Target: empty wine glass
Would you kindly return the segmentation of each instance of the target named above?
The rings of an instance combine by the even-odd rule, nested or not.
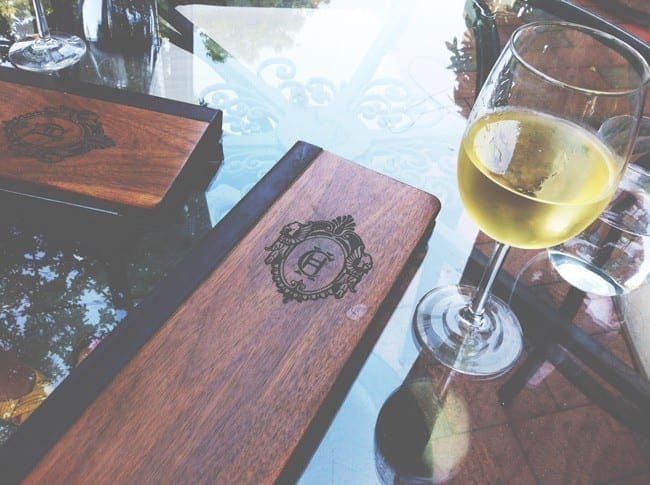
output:
[[[513,34],[487,79],[470,114],[459,152],[458,180],[461,197],[466,210],[484,232],[498,242],[477,289],[463,285],[441,287],[428,292],[419,303],[414,316],[414,330],[420,344],[443,364],[459,372],[479,376],[492,376],[505,372],[514,364],[523,347],[520,325],[516,316],[504,301],[489,293],[510,246],[526,249],[539,249],[554,246],[578,234],[593,222],[609,203],[625,169],[638,130],[650,69],[642,56],[627,44],[604,32],[567,22],[537,22],[519,27]],[[615,136],[603,136],[599,129],[611,118],[619,119]]]
[[[644,117],[641,121],[637,142],[630,158],[631,162],[626,170],[610,205],[605,209],[596,222],[579,235],[564,243],[548,250],[548,256],[555,270],[571,285],[583,291],[604,296],[622,295],[650,282],[650,188],[650,118]],[[610,137],[617,136],[618,127],[625,124],[625,119],[613,118],[601,126],[599,134]]]
[[[60,32],[50,32],[41,0],[33,0],[35,14],[38,33],[35,37],[21,40],[12,44],[9,50],[9,59],[16,67],[30,71],[43,72],[50,72],[57,71],[77,63],[84,56],[86,49],[85,42],[76,35]]]

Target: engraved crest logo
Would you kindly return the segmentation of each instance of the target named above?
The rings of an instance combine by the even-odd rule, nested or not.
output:
[[[339,300],[349,291],[355,293],[358,282],[374,267],[371,256],[365,252],[365,247],[359,235],[355,233],[356,224],[352,216],[346,215],[327,221],[293,222],[284,226],[275,242],[265,249],[268,253],[264,262],[271,266],[272,277],[278,289],[283,295],[283,302],[314,300],[332,295]]]
[[[95,149],[107,148],[115,145],[114,141],[105,135],[99,116],[94,112],[83,110],[75,110],[65,106],[58,106],[20,115],[10,120],[4,122],[4,130],[11,150],[15,155],[35,158],[44,163],[56,163],[66,158],[82,154]]]

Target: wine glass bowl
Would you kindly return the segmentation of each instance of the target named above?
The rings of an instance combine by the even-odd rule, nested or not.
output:
[[[638,137],[628,165],[619,184],[612,200],[596,221],[583,232],[562,244],[548,249],[548,257],[554,269],[571,285],[585,292],[603,296],[624,295],[650,282],[650,181],[650,118],[642,117]],[[615,133],[624,119],[612,118],[601,127],[601,132]]]
[[[607,34],[584,27],[557,22],[530,24],[516,31],[482,91],[470,116],[461,147],[458,172],[460,193],[467,210],[485,232],[496,240],[516,247],[534,249],[556,245],[579,233],[594,221],[606,206],[618,184],[634,141],[643,104],[646,65],[642,57],[621,41]],[[602,124],[625,117],[614,133],[599,131]]]
[[[526,249],[540,249],[557,245],[578,234],[591,224],[609,203],[625,169],[637,132],[650,71],[644,58],[627,44],[604,32],[567,22],[537,22],[519,27],[512,35],[483,86],[470,113],[459,151],[457,171],[459,190],[465,209],[482,231],[498,242],[477,288],[458,286],[438,288],[427,293],[419,303],[414,316],[414,330],[419,343],[445,365],[459,372],[479,376],[494,376],[505,372],[514,364],[522,349],[521,329],[517,318],[507,304],[489,293],[510,246]],[[616,130],[600,130],[610,119],[617,119]]]

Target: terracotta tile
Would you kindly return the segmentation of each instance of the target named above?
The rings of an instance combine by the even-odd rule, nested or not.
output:
[[[595,295],[586,295],[579,312],[573,320],[573,323],[589,334],[594,336],[603,333],[621,329],[621,324],[612,298]]]
[[[562,375],[559,371],[554,369],[553,372],[549,372],[546,378],[546,383],[551,393],[556,400],[559,406],[563,408],[569,408],[588,403],[589,399],[583,395],[577,387]],[[596,335],[592,338],[605,346],[613,355],[621,360],[627,365],[633,368],[632,360],[625,339],[617,330]],[[618,391],[601,378],[598,374],[582,363],[579,359],[575,358],[575,360],[582,368],[587,373],[598,381],[607,391],[618,394]]]
[[[513,426],[534,473],[541,483],[569,483],[573,484],[602,482],[649,472],[650,465],[629,431],[612,418],[595,406],[584,406],[529,420],[517,422]]]
[[[562,315],[567,319],[571,318],[573,323],[588,334],[593,335],[620,329],[621,325],[612,298],[588,294],[583,297],[577,292],[575,297],[569,296],[572,287],[563,281],[553,282],[552,275],[546,274],[544,267],[537,265],[537,261],[532,261],[531,265],[517,275],[516,289],[521,288],[533,293],[535,297],[550,304]],[[578,310],[562,309],[562,306],[567,298],[577,298]],[[525,316],[526,309],[517,309],[521,316]]]
[[[602,48],[602,45],[596,41],[586,41],[584,35],[576,32],[566,32],[555,36],[553,43],[547,43],[551,48],[545,51],[551,59],[558,57],[557,64],[563,64],[568,67],[575,66],[592,66],[618,65],[626,62],[622,56],[612,49]],[[540,44],[548,39],[543,38],[537,43]]]
[[[610,485],[647,485],[650,481],[650,473],[642,473],[642,474],[631,476],[627,476],[627,477],[610,481]]]
[[[491,251],[494,244],[494,240],[481,231],[479,231],[475,241],[475,245],[478,247],[483,246],[485,245],[488,249],[484,251],[487,255]]]
[[[584,405],[590,403],[589,399],[583,395],[581,391],[550,363],[547,362],[533,380],[538,378],[542,378],[559,407],[566,409]],[[611,331],[592,336],[592,338],[603,345],[628,366],[633,367],[632,359],[625,339],[619,331]],[[582,369],[586,373],[591,377],[597,380],[607,391],[618,394],[617,390],[602,379],[599,375],[584,364],[577,358],[573,359]]]
[[[576,386],[567,379],[550,363],[546,363],[544,380],[546,385],[557,404],[561,408],[568,409],[586,405],[591,402]]]
[[[594,89],[610,89],[609,83],[604,80],[599,71],[601,69],[607,69],[612,70],[609,66],[603,67],[587,62],[585,65],[576,67],[563,65],[553,67],[547,71],[549,75],[564,82],[571,83],[571,82],[581,86],[587,86]],[[585,99],[577,99],[573,96],[566,95],[565,101],[575,99],[577,103],[584,104]],[[554,108],[562,112],[563,105],[554,103]]]
[[[468,72],[457,73],[456,85],[454,89],[454,98],[474,98],[475,93],[476,81],[476,72],[466,71]]]
[[[616,357],[632,368],[634,368],[634,362],[631,355],[629,347],[622,333],[618,331],[610,331],[594,336],[594,339],[609,349],[615,357]]]
[[[534,477],[526,461],[523,453],[509,425],[505,425],[477,431],[469,434],[469,447],[466,457],[449,482],[453,484],[480,484],[489,483],[522,484],[535,483]]]
[[[515,276],[524,271],[532,264],[531,262],[535,261],[540,257],[539,255],[543,253],[538,251],[523,250],[512,248],[509,252],[504,265],[505,270],[511,275]]]
[[[455,100],[455,104],[456,104],[458,108],[458,112],[463,118],[467,118],[472,109],[473,101],[473,97],[460,97]]]
[[[452,372],[440,365],[429,369],[429,374],[440,389],[446,388],[448,395],[453,395],[449,412],[458,415],[454,421],[454,431],[457,432],[481,429],[514,421],[542,415],[556,411],[558,408],[547,386],[541,381],[530,383],[520,391],[508,407],[502,407],[498,401],[497,391],[512,375],[514,369],[505,375],[495,379],[479,379]],[[520,358],[518,365],[524,362],[525,355]],[[461,420],[459,414],[463,414],[467,417]]]
[[[471,433],[456,433],[430,439],[423,449],[417,449],[414,456],[390,457],[379,454],[378,458],[382,458],[382,474],[387,481],[398,483],[402,477],[394,477],[398,472],[395,467],[404,472],[426,476],[435,483],[467,484],[504,483],[522,484],[535,483],[534,478],[523,453],[510,427],[506,425],[481,430]]]
[[[546,363],[547,370],[544,380],[551,394],[560,408],[569,409],[591,403],[591,400],[582,393],[579,388],[568,379],[550,363]],[[606,381],[598,374],[582,363],[579,359],[575,358],[575,362],[579,365],[583,372],[589,377],[596,380],[601,387],[606,391],[616,395],[621,393]],[[602,336],[595,336],[596,340],[599,340],[608,347],[620,347],[626,345],[621,336],[616,332],[611,332]],[[629,357],[623,358],[622,354],[626,350],[617,350],[613,350],[614,355],[620,358],[629,365]],[[602,341],[603,337],[612,341],[612,343]]]
[[[597,6],[596,2],[588,0],[574,0],[574,2],[586,7],[590,10],[605,18],[613,21],[639,38],[650,42],[650,29],[644,27],[639,24],[632,24],[623,22],[622,20],[614,15],[611,10],[600,8],[605,4],[601,2],[597,2],[601,4]]]
[[[496,402],[498,389],[507,381],[507,376],[496,380],[484,382],[476,381],[466,381],[465,388],[467,399],[470,404],[470,413],[476,428],[490,420],[501,423],[511,422],[545,414],[555,411],[557,406],[545,383],[534,384],[530,383],[521,390],[506,408]]]

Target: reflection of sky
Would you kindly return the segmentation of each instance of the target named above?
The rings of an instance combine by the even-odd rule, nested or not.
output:
[[[288,57],[300,64],[302,74],[296,76],[298,80],[306,80],[307,76],[324,76],[335,82],[348,78],[370,48],[381,27],[381,19],[377,18],[375,11],[358,9],[295,9],[195,6],[180,9],[236,59],[254,72],[259,61],[278,56]],[[352,43],[349,34],[353,34],[357,37]]]
[[[454,73],[448,69],[450,54],[443,45],[465,29],[459,4],[449,8],[454,13],[453,18],[442,14],[433,1],[384,3],[334,2],[317,9],[272,9],[201,6],[180,7],[180,11],[232,55],[225,63],[213,65],[219,79],[201,90],[201,95],[210,105],[224,110],[224,169],[217,186],[230,185],[236,189],[246,190],[298,139],[315,144],[403,181],[434,193],[444,201],[441,222],[456,225],[459,207],[455,193],[455,165],[456,149],[464,123],[453,102]],[[195,35],[195,51],[201,51],[200,35]],[[245,171],[253,176],[248,180]],[[208,195],[212,203],[212,189]]]

